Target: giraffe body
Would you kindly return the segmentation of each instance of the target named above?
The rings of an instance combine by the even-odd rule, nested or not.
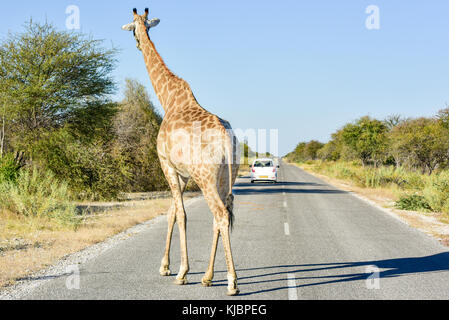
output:
[[[157,141],[157,149],[162,169],[172,191],[173,199],[171,206],[168,212],[168,228],[165,251],[159,272],[164,276],[170,275],[170,248],[173,228],[176,221],[178,225],[181,245],[181,265],[175,281],[176,284],[187,284],[186,274],[189,270],[186,230],[186,217],[182,196],[189,179],[193,179],[200,188],[213,215],[213,240],[209,266],[202,280],[203,286],[210,286],[213,278],[215,257],[219,236],[222,236],[228,272],[228,295],[238,294],[237,279],[231,250],[229,232],[233,219],[233,202],[232,187],[236,178],[239,165],[237,141],[228,122],[209,112],[200,106],[193,94],[187,82],[173,74],[168,68],[158,53],[148,34],[148,30],[159,22],[158,18],[148,21],[148,9],[143,16],[138,14],[134,8],[134,22],[122,28],[126,30],[134,31],[138,49],[142,51],[147,70],[158,98],[165,112],[165,116],[161,125]]]

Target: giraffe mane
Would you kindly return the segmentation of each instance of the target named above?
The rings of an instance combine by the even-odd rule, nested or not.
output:
[[[193,93],[189,84],[182,78],[178,76],[169,69],[164,60],[160,55],[154,44],[151,40],[148,34],[146,32],[146,36],[149,42],[152,47],[153,51],[157,56],[163,65],[163,66],[168,72],[169,77],[173,79],[178,81],[183,87],[186,90],[192,94],[193,99],[199,104],[196,99],[195,95]]]

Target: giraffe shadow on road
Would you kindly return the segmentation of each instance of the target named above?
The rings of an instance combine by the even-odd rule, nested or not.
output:
[[[294,274],[297,288],[325,285],[329,284],[356,281],[366,281],[373,271],[367,267],[374,266],[379,269],[378,279],[406,276],[409,275],[417,275],[426,273],[449,272],[449,252],[443,252],[434,255],[419,257],[402,258],[356,262],[346,262],[311,264],[285,265],[271,266],[240,269],[235,270],[240,274],[238,283],[242,291],[240,296],[248,296],[262,293],[289,289],[291,287],[287,285],[287,274]],[[245,286],[256,284],[280,284],[270,288],[262,288],[255,291],[245,292]],[[342,272],[329,275],[312,275],[307,273],[327,272],[336,270]],[[344,270],[349,268],[363,268],[364,272],[348,273],[344,273]],[[213,282],[213,286],[226,286],[226,280],[217,280]],[[245,275],[245,274],[260,271],[260,273],[256,274]],[[276,277],[276,278],[265,279],[265,277]],[[309,282],[301,284],[304,280]],[[215,271],[218,273],[227,271]]]

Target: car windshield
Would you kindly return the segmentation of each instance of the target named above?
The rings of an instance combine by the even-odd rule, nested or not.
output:
[[[272,161],[268,160],[266,161],[257,161],[254,163],[254,167],[259,167],[263,168],[264,167],[272,167],[274,166]]]

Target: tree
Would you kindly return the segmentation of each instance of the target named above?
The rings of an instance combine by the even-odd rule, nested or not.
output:
[[[315,140],[311,140],[313,141],[306,142],[302,142],[297,145],[294,151],[285,156],[291,161],[300,162],[310,160],[314,160],[318,158],[317,153],[318,155],[318,150],[319,150],[325,145]]]
[[[9,97],[5,93],[7,86],[7,82],[4,78],[2,82],[0,79],[0,158],[2,158],[8,150],[7,149],[8,140],[7,139],[7,135],[12,114],[11,108],[9,107],[10,103]],[[0,62],[2,53],[0,50]]]
[[[327,143],[320,149],[319,149],[317,153],[317,157],[322,160],[329,161],[335,161],[339,159],[340,155],[337,149],[336,141],[332,140]]]
[[[446,108],[441,110],[440,110],[437,115],[437,118],[441,125],[445,128],[449,130],[449,107]]]
[[[30,21],[26,24],[24,33],[9,34],[8,38],[0,45],[0,87],[3,95],[8,97],[8,112],[11,118],[10,123],[15,134],[10,137],[9,142],[14,148],[29,151],[31,145],[40,140],[45,132],[63,127],[77,109],[85,107],[86,103],[104,99],[105,95],[112,93],[115,87],[111,74],[115,64],[114,55],[115,49],[107,50],[100,47],[101,41],[94,40],[77,33],[58,31],[51,25],[47,23],[41,24]]]
[[[108,99],[108,95],[114,92],[115,88],[111,73],[115,65],[114,57],[116,50],[101,48],[101,41],[94,40],[79,33],[58,31],[48,23],[39,24],[29,20],[22,33],[10,34],[0,45],[0,100],[1,104],[0,119],[2,127],[0,136],[1,150],[13,151],[22,158],[23,153],[17,151],[24,150],[29,163],[52,171],[58,179],[67,181],[73,193],[79,198],[114,198],[122,189],[125,173],[110,153],[111,143],[114,139],[113,130],[113,120],[118,107]]]
[[[293,160],[296,161],[304,161],[304,151],[306,146],[306,142],[300,142],[295,148],[293,155]]]
[[[412,167],[419,167],[424,174],[426,172],[430,174],[439,166],[448,162],[449,138],[449,132],[438,120],[426,118],[419,118],[417,119],[410,119],[394,128],[391,133],[391,152],[403,163],[407,164]]]
[[[318,151],[324,146],[324,144],[315,140],[312,140],[305,145],[304,152],[304,157],[308,160],[316,160]]]
[[[386,125],[380,121],[366,116],[361,118],[354,123],[348,124],[342,129],[342,136],[344,143],[352,149],[356,153],[357,157],[361,160],[363,165],[368,164],[371,160],[376,165],[380,163],[385,153],[387,145],[387,141],[386,137],[387,129]]]
[[[389,131],[390,131],[395,127],[401,123],[405,121],[405,120],[402,116],[397,114],[394,114],[389,116],[383,121]]]
[[[157,151],[157,138],[162,118],[161,116],[155,109],[144,86],[135,80],[126,79],[125,99],[120,103],[118,113],[114,120],[114,130],[116,138],[113,149],[114,158],[118,159],[127,169],[129,173],[128,178],[128,191],[141,192],[165,189],[167,186],[160,164]]]
[[[5,133],[6,121],[6,102],[3,101],[1,107],[1,116],[0,114],[1,119],[0,138],[0,158],[3,158],[4,151],[5,149],[5,137],[6,137]]]

